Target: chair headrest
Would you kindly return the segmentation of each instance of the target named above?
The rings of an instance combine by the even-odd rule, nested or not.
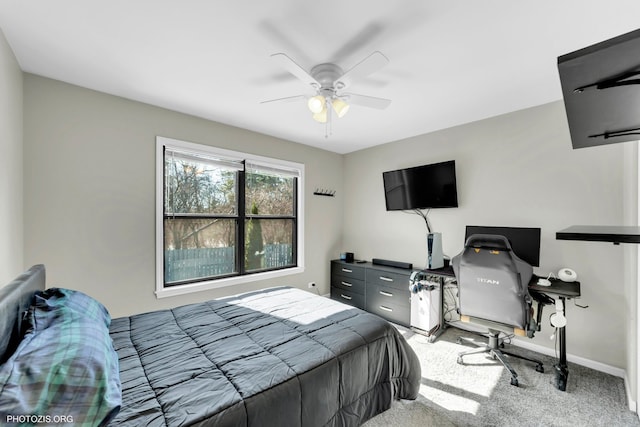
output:
[[[473,234],[467,238],[465,244],[465,248],[480,248],[499,249],[505,251],[512,251],[512,249],[509,241],[506,237],[501,235],[485,234]]]

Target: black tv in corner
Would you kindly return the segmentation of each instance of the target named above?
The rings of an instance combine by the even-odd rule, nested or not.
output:
[[[572,144],[574,149],[638,140],[640,129],[640,98],[638,90],[638,78],[640,74],[640,29],[621,35],[558,57],[558,68]]]
[[[386,205],[387,211],[402,210],[409,210],[439,208],[449,208],[458,207],[455,165],[455,160],[384,172],[383,177]]]

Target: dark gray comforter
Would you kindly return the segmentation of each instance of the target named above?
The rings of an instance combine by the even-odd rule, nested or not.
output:
[[[420,366],[415,354],[395,328],[379,317],[351,307],[298,289],[282,287],[167,310],[114,319],[110,329],[119,358],[122,388],[122,409],[111,425],[160,426],[198,425],[235,426],[346,426],[357,425],[388,408],[394,398],[414,399],[417,395],[421,376]]]

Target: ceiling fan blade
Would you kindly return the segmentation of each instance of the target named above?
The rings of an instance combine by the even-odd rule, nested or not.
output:
[[[288,56],[283,53],[277,53],[270,56],[281,65],[283,68],[306,84],[311,85],[315,90],[321,87],[320,83],[315,79],[306,71],[299,65]]]
[[[387,99],[356,94],[351,93],[343,94],[349,103],[377,109],[385,109],[391,104],[391,100]]]
[[[287,97],[274,99],[262,101],[260,103],[262,104],[274,102],[284,102],[284,103],[300,101],[305,100],[309,97],[305,95],[295,95],[297,96],[293,96]]]
[[[332,55],[328,55],[337,63],[343,63],[351,57],[357,52],[362,52],[366,46],[371,46],[371,43],[381,36],[381,34],[385,31],[385,27],[381,21],[374,21],[365,25],[348,40],[336,51]]]
[[[337,88],[343,88],[349,86],[353,80],[364,77],[380,69],[389,63],[389,59],[377,50],[357,64],[345,73],[334,82],[334,86]]]

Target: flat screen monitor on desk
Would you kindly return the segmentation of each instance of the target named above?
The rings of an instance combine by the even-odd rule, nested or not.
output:
[[[489,234],[505,236],[509,241],[513,251],[519,258],[535,267],[539,267],[541,231],[541,228],[519,227],[506,227],[484,226],[467,226],[465,234],[465,243],[470,236],[474,234]]]

